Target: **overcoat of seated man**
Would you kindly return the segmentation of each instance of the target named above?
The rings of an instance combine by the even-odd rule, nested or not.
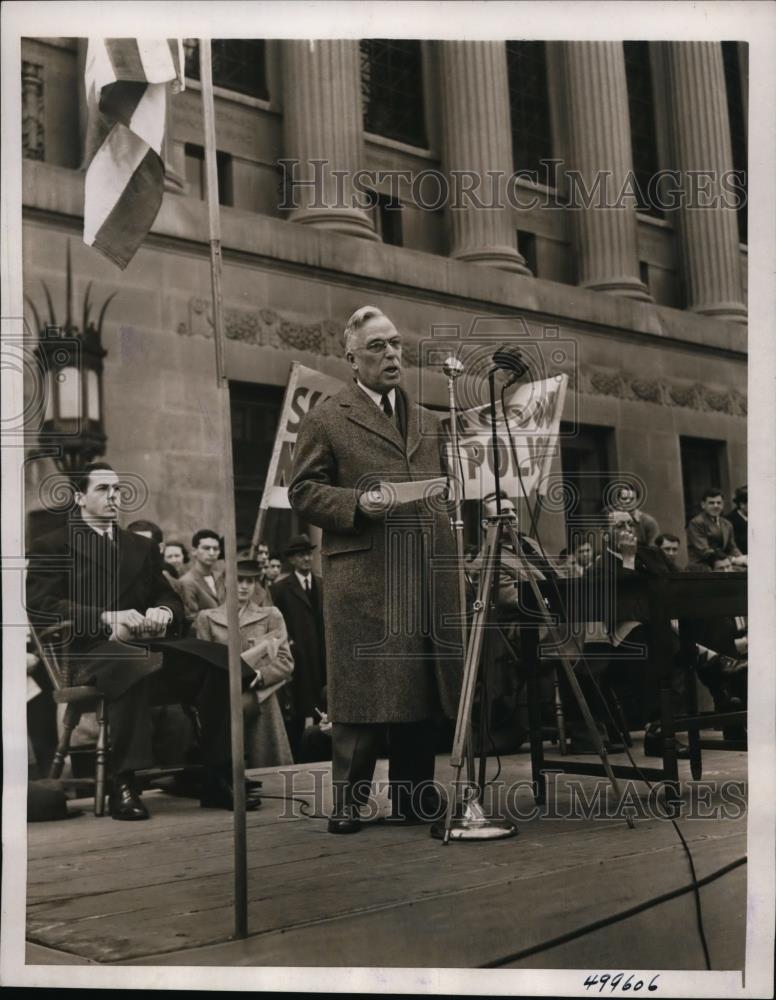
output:
[[[74,482],[76,510],[65,525],[36,540],[31,547],[27,577],[27,609],[31,623],[39,628],[65,621],[72,623],[61,651],[68,662],[73,684],[92,684],[105,696],[111,747],[111,816],[122,821],[148,819],[148,812],[140,796],[134,773],[153,765],[151,704],[181,702],[196,707],[201,727],[201,754],[204,767],[201,806],[232,809],[228,655],[225,645],[192,639],[176,639],[185,618],[182,603],[163,575],[159,546],[145,538],[121,529],[117,524],[121,487],[118,474],[105,462],[89,464]],[[243,665],[246,688],[254,674]],[[256,808],[260,800],[248,795],[248,808]],[[255,705],[255,699],[246,699],[246,706]]]

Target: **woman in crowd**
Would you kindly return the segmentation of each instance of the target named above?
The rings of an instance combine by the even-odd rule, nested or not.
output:
[[[293,660],[283,617],[278,608],[256,604],[257,580],[261,571],[254,561],[242,560],[237,563],[239,617],[242,660],[256,672],[256,679],[252,687],[260,707],[258,718],[247,724],[245,736],[247,767],[267,767],[291,764],[293,759],[277,694],[290,680],[293,673]],[[197,638],[228,644],[228,631],[226,603],[200,611],[195,622]]]

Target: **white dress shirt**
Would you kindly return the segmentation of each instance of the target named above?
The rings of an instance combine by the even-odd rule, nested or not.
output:
[[[382,403],[383,395],[387,396],[394,414],[396,411],[396,391],[393,387],[388,393],[382,394],[363,385],[357,378],[356,383],[381,410],[383,409]]]

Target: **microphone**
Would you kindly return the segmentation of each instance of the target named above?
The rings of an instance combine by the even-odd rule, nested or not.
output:
[[[494,352],[492,359],[494,369],[511,373],[503,388],[511,386],[530,370],[519,348],[503,345]]]
[[[454,380],[461,376],[464,372],[464,364],[457,358],[453,356],[449,356],[444,362],[442,366],[442,370],[446,377]]]

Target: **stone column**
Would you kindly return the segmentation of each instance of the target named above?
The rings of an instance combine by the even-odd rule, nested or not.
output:
[[[506,52],[504,43],[493,41],[443,41],[438,43],[442,100],[443,161],[448,178],[454,170],[458,179],[450,182],[451,200],[448,210],[451,228],[451,257],[524,274],[531,273],[516,247],[516,233],[505,197],[505,181],[513,172]],[[471,188],[471,195],[462,193],[464,188]]]
[[[680,42],[667,44],[668,86],[674,168],[680,172],[683,201],[677,212],[679,244],[688,309],[734,322],[745,322],[747,314],[743,293],[736,207],[724,207],[729,200],[720,178],[733,169],[722,50],[719,42]]]
[[[635,197],[628,194],[628,178],[633,169],[627,89],[623,48],[620,42],[584,42],[563,43],[568,115],[568,166],[572,173],[566,177],[576,246],[578,285],[622,296],[648,301],[652,298],[640,278]]]
[[[296,202],[289,215],[289,220],[377,241],[372,222],[364,210],[353,206],[353,174],[363,166],[363,125],[360,80],[360,54],[358,40],[291,40],[283,42],[284,110],[283,126],[284,160],[299,161],[285,166],[286,203]]]
[[[85,37],[77,39],[76,60],[77,83],[78,89],[78,108],[79,152],[78,158],[80,167],[84,169],[85,165],[86,142],[88,129],[88,110],[85,86],[85,72],[88,41]]]
[[[748,56],[749,42],[738,42],[737,46],[739,70],[743,109],[743,119],[746,137],[748,142],[749,81],[749,61]]]

